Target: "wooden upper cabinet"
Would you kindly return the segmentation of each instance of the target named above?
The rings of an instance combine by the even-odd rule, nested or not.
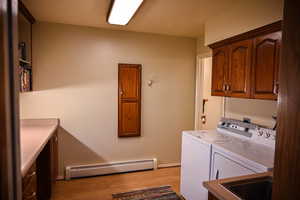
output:
[[[138,99],[140,94],[139,93],[139,85],[140,73],[138,65],[137,67],[130,65],[120,65],[119,72],[120,90],[120,94],[123,100],[124,99]]]
[[[217,96],[224,96],[225,94],[225,89],[228,76],[228,47],[221,47],[213,50],[213,58],[212,63],[213,61],[212,70],[212,95]]]
[[[281,31],[254,38],[254,53],[253,57],[252,78],[252,97],[259,99],[277,99],[278,87],[279,87],[278,78],[278,71],[279,65],[281,42]]]
[[[281,21],[279,21],[242,34],[210,45],[208,46],[213,49],[212,83],[212,96],[224,96],[242,98],[248,98],[263,99],[276,100],[279,86],[278,77],[278,71],[280,60],[281,36]]]
[[[137,64],[119,64],[119,70],[118,74],[119,78],[119,84],[118,107],[118,137],[125,137],[140,136],[141,122],[141,65]]]
[[[252,40],[245,40],[243,41],[237,42],[233,44],[230,46],[229,57],[228,81],[226,88],[228,97],[229,96],[234,97],[249,98],[250,96],[250,80],[251,66],[252,44]]]

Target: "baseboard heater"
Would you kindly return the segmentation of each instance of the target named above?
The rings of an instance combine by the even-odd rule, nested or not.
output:
[[[97,164],[82,165],[72,166],[67,166],[65,172],[65,180],[69,180],[73,178],[78,178],[94,176],[111,174],[128,172],[146,170],[157,169],[157,160],[158,159],[155,158],[151,159],[139,160],[129,161],[115,162],[111,163]]]

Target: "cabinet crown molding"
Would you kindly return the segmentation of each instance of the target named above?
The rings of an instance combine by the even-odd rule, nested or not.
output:
[[[239,41],[248,39],[253,38],[257,36],[271,33],[282,30],[282,20],[275,22],[258,28],[241,34],[231,37],[221,41],[219,41],[209,45],[208,46],[213,49],[226,45]]]

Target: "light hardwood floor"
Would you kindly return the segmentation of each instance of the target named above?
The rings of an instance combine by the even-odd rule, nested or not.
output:
[[[113,175],[79,179],[68,181],[59,181],[57,182],[52,200],[112,200],[112,193],[126,192],[134,190],[139,189],[150,187],[156,187],[166,185],[171,185],[175,192],[179,193],[180,173],[180,168],[169,168],[161,169],[153,171],[148,171],[129,173]]]

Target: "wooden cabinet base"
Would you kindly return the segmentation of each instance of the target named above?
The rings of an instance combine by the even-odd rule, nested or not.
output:
[[[57,146],[57,132],[48,142],[42,151],[39,155],[36,161],[27,173],[23,178],[22,182],[23,186],[23,200],[50,200],[54,185],[57,174],[57,151],[58,153]]]
[[[36,163],[34,163],[30,169],[24,177],[23,176],[22,182],[23,192],[22,196],[23,200],[33,200],[37,199],[37,178],[36,167]]]
[[[51,197],[52,190],[51,177],[51,145],[49,141],[48,143],[43,150],[39,156],[37,160],[37,191],[38,199],[41,200],[49,200]]]
[[[218,200],[218,198],[216,198],[213,194],[209,193],[208,194],[208,200]]]

